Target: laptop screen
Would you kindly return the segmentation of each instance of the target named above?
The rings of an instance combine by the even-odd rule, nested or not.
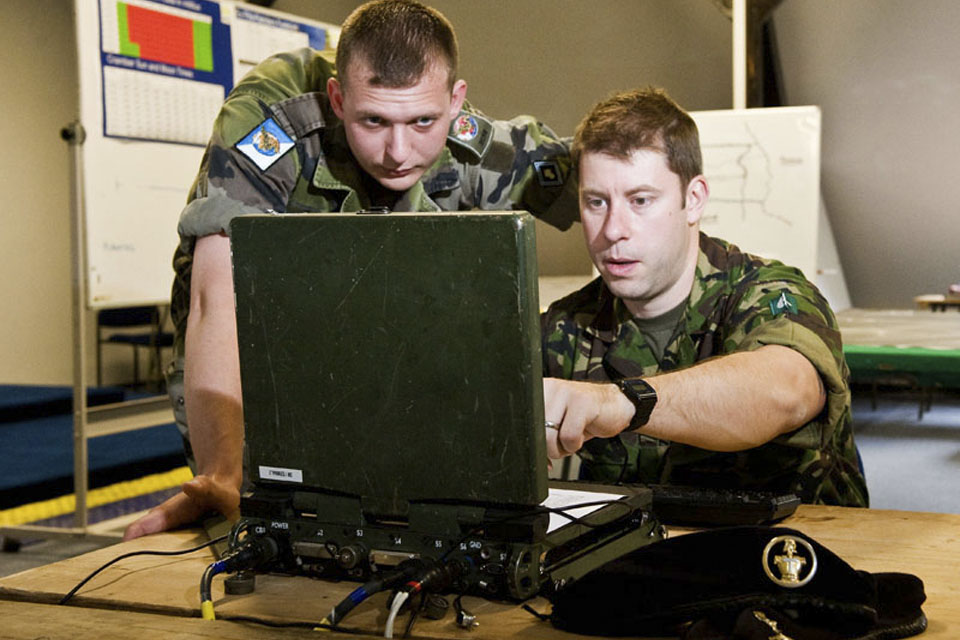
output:
[[[431,214],[314,214],[241,216],[231,223],[231,234],[245,429],[251,479],[257,484],[359,497],[364,510],[383,516],[405,516],[410,502],[441,501],[536,505],[547,496],[534,219],[527,213],[471,212]]]

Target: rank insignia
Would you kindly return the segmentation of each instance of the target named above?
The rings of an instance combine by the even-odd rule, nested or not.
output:
[[[534,167],[537,174],[538,181],[540,185],[546,187],[561,186],[564,182],[559,167],[556,162],[550,161],[541,161],[539,162],[534,162]]]
[[[778,297],[770,301],[769,304],[772,316],[776,317],[784,313],[791,313],[795,315],[799,313],[798,305],[795,297],[783,290]]]
[[[762,561],[764,572],[771,581],[780,586],[787,588],[800,588],[811,581],[817,570],[817,558],[813,546],[805,540],[795,536],[785,535],[772,538],[764,548]]]
[[[235,145],[236,149],[252,161],[264,172],[288,151],[295,146],[294,141],[272,118],[268,118],[251,131]]]

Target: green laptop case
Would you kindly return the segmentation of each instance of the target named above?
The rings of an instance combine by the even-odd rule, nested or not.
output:
[[[547,492],[534,218],[523,212],[469,212],[428,214],[317,214],[240,216],[231,222],[231,236],[246,443],[254,483],[360,498],[365,512],[404,518],[411,502],[451,501],[487,504],[530,505],[541,503]]]

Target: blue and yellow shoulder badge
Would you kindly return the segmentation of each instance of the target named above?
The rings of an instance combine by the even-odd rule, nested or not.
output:
[[[235,145],[236,149],[257,165],[261,171],[265,171],[284,155],[288,151],[295,146],[294,140],[275,122],[273,118],[268,118],[253,129]]]

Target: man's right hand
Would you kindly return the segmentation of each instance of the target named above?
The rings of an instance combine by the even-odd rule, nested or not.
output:
[[[197,521],[207,512],[216,511],[222,514],[232,521],[239,519],[239,490],[233,482],[216,480],[211,476],[199,475],[182,485],[181,492],[151,510],[146,514],[128,526],[124,534],[124,540],[129,540],[146,535],[162,532],[179,526]]]
[[[239,517],[239,491],[242,475],[243,419],[229,239],[224,235],[211,235],[197,239],[191,278],[191,302],[185,338],[184,392],[190,441],[199,474],[182,485],[182,492],[156,507],[126,528],[124,540],[160,532],[198,520],[207,512],[216,511],[233,520]]]

